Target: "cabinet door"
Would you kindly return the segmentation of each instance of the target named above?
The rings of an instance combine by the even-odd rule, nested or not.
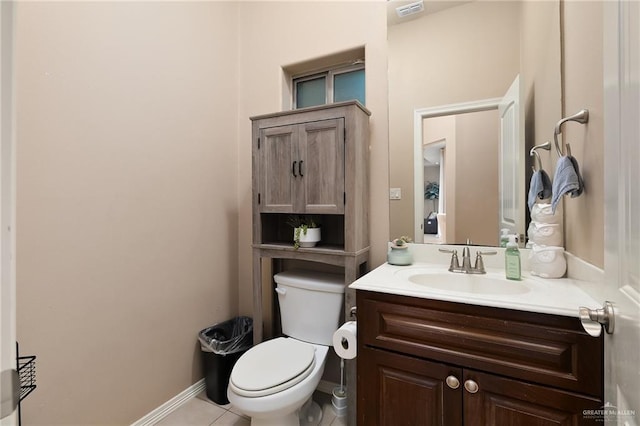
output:
[[[464,370],[464,426],[509,425],[530,426],[563,425],[579,425],[602,424],[602,420],[591,414],[595,411],[602,409],[602,400],[556,389],[469,370]]]
[[[300,156],[299,173],[303,177],[297,181],[302,187],[304,213],[315,214],[344,214],[345,182],[345,168],[344,119],[334,119],[307,123],[301,125],[300,134]]]
[[[462,402],[461,369],[385,351],[363,347],[358,356],[357,371],[357,392],[358,398],[357,409],[358,425],[363,426],[431,426],[429,425],[450,426],[462,425],[462,415],[461,410]],[[451,375],[450,382],[455,382],[454,378],[460,382],[456,390],[445,383]]]
[[[297,139],[297,126],[280,126],[260,130],[260,146],[258,151],[259,161],[259,175],[260,212],[295,213],[294,203],[296,198],[296,192],[294,173],[297,173],[297,159],[298,155],[296,147]]]

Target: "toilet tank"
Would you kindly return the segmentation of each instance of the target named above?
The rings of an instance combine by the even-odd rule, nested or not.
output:
[[[342,314],[345,285],[343,276],[339,274],[304,270],[290,270],[279,273],[274,276],[280,309],[282,332],[287,336],[310,343],[331,346],[333,334],[339,326]]]

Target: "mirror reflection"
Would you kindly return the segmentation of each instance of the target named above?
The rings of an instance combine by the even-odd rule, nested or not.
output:
[[[528,149],[549,139],[555,124],[561,117],[559,3],[555,1],[543,2],[520,1],[424,2],[424,11],[403,19],[398,18],[395,7],[409,3],[391,1],[388,9],[390,172],[390,239],[409,234],[416,242],[425,242],[457,244],[469,240],[474,244],[499,245],[500,228],[509,227],[510,231],[524,235],[528,218],[526,199],[532,161],[528,156]],[[498,106],[484,107],[476,111],[465,110],[469,105],[498,103],[505,95],[519,75],[519,119],[522,130],[511,145],[500,148],[501,118]],[[439,129],[446,120],[454,131],[453,136]],[[549,152],[540,153],[543,164],[550,164]],[[458,142],[454,151],[449,138]],[[504,183],[512,182],[511,188],[505,188]]]

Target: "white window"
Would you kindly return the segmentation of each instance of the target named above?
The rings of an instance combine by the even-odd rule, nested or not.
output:
[[[294,109],[350,100],[357,100],[364,105],[365,103],[365,69],[364,64],[358,64],[345,67],[336,68],[316,73],[297,76],[292,79],[293,85],[293,105]]]

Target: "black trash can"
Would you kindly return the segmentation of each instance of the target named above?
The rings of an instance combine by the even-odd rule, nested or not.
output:
[[[253,326],[252,319],[248,317],[237,317],[230,320],[212,326],[202,330],[199,334],[199,339],[201,346],[206,389],[206,395],[210,400],[223,405],[229,403],[227,396],[227,388],[232,368],[241,355],[253,345]]]

